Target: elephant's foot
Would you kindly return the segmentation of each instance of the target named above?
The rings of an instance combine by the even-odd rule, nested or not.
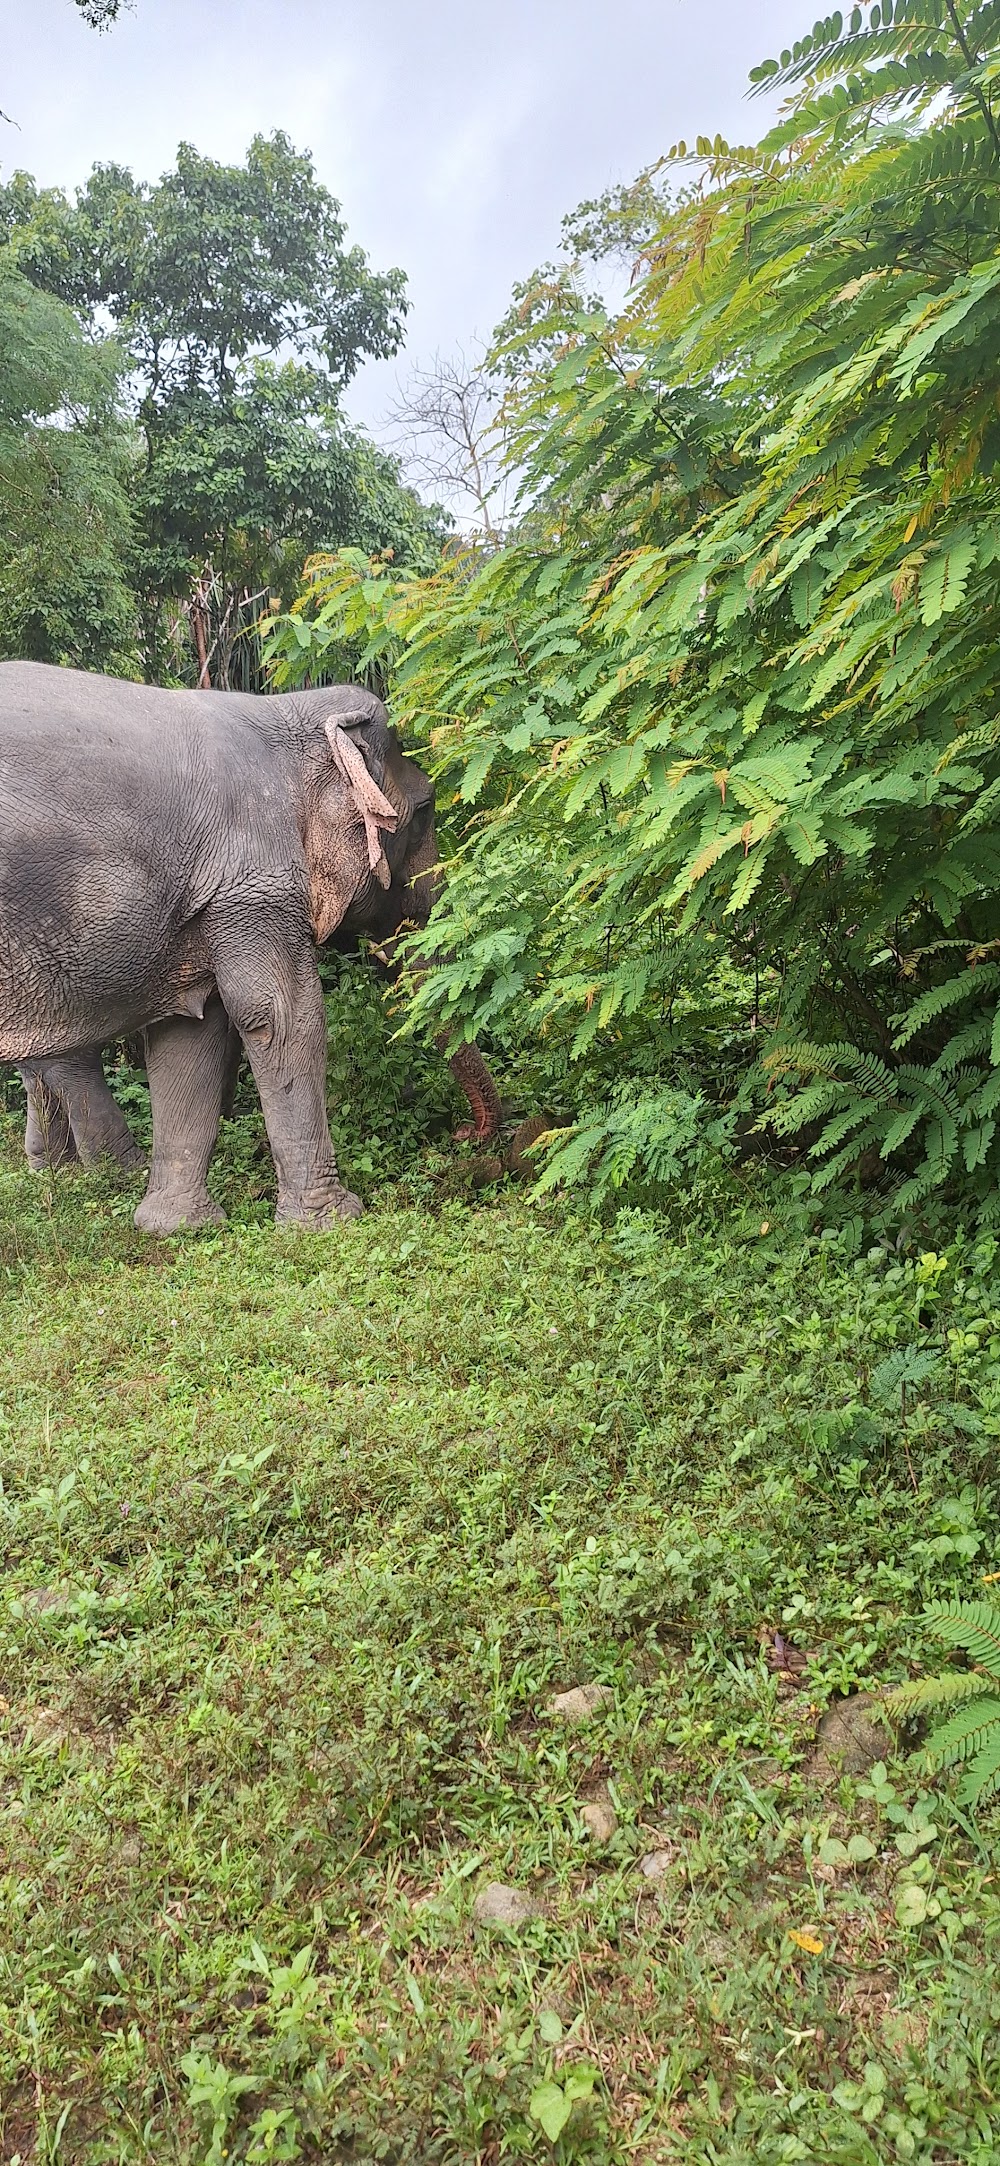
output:
[[[66,1166],[79,1164],[78,1153],[71,1137],[64,1147],[57,1151],[53,1150],[42,1152],[29,1149],[26,1154],[28,1169],[35,1174],[49,1173]]]
[[[226,1214],[207,1193],[186,1197],[175,1192],[160,1190],[147,1193],[134,1214],[134,1223],[139,1230],[149,1235],[161,1237],[206,1226],[219,1226],[226,1223]]]
[[[127,1172],[136,1172],[147,1169],[150,1157],[137,1146],[133,1144],[128,1147],[111,1154],[114,1162]]]
[[[289,1196],[279,1197],[276,1213],[276,1223],[297,1224],[320,1229],[357,1218],[364,1214],[364,1206],[359,1197],[338,1181],[325,1185],[320,1196]]]

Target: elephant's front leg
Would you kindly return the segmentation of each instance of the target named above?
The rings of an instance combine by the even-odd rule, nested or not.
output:
[[[213,995],[201,1021],[176,1017],[149,1027],[146,1033],[146,1060],[153,1124],[153,1154],[146,1194],[135,1215],[135,1224],[146,1233],[165,1235],[187,1228],[224,1223],[225,1213],[209,1195],[206,1184],[207,1170],[217,1138],[227,1071],[228,1019],[221,1000]]]
[[[262,976],[250,981],[243,967],[227,972],[219,967],[219,983],[227,1008],[242,1037],[259,1092],[278,1182],[277,1220],[321,1227],[362,1214],[361,1200],[341,1183],[329,1130],[326,1103],[327,1037],[322,991],[311,949],[290,966],[283,957],[267,985]]]

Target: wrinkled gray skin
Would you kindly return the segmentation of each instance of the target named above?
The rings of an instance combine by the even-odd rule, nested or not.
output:
[[[138,1168],[144,1161],[106,1081],[99,1051],[91,1051],[44,1063],[36,1072],[21,1070],[27,1093],[25,1150],[29,1165],[36,1172],[78,1160],[89,1164],[108,1157],[128,1169]]]
[[[43,1061],[32,1074],[22,1072],[27,1098],[25,1153],[31,1170],[39,1172],[79,1161],[88,1166],[107,1159],[130,1171],[140,1169],[146,1163],[107,1082],[99,1050]],[[221,1110],[223,1117],[231,1112],[243,1046],[232,1025],[228,1027]],[[212,1088],[211,1065],[204,1086]]]
[[[339,1180],[327,1123],[325,1018],[313,944],[334,932],[390,941],[405,921],[423,925],[431,907],[436,850],[432,784],[401,752],[378,699],[352,686],[274,697],[155,689],[36,664],[4,663],[0,676],[0,1058],[16,1062],[31,1088],[40,1080],[68,1114],[70,1132],[120,1157],[128,1145],[113,1133],[93,1047],[144,1030],[153,1119],[153,1159],[137,1225],[158,1234],[220,1219],[204,1183],[222,1107],[232,1019],[254,1071],[277,1173],[279,1218],[321,1226],[359,1213],[361,1205]]]

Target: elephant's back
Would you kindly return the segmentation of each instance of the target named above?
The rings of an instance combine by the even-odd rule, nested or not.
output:
[[[132,836],[161,832],[190,838],[215,819],[228,765],[224,732],[220,730],[212,696],[157,688],[41,664],[0,662],[0,820],[28,831],[50,832],[62,824],[77,832],[96,822],[108,843],[117,828]]]
[[[208,743],[214,733],[208,703],[200,707],[201,694],[154,687],[41,663],[0,661],[0,752],[14,753],[23,743],[32,747],[40,757],[61,756],[67,760],[96,759],[108,753],[126,761],[151,758],[160,769],[173,753],[183,757],[192,739]]]

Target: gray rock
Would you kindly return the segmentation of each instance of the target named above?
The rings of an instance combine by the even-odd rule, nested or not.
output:
[[[831,1704],[820,1722],[815,1747],[806,1765],[806,1772],[815,1782],[836,1784],[844,1775],[858,1777],[866,1775],[875,1763],[886,1758],[893,1748],[893,1737],[883,1715],[880,1700],[875,1694],[860,1693]]]
[[[546,1706],[549,1715],[571,1726],[579,1726],[588,1722],[603,1708],[614,1702],[614,1692],[610,1686],[592,1683],[573,1688],[550,1698]]]
[[[618,1824],[616,1812],[609,1801],[593,1800],[582,1805],[580,1809],[580,1819],[587,1834],[596,1844],[605,1845],[611,1841],[616,1832]]]
[[[477,1896],[473,1908],[473,1917],[477,1923],[502,1925],[514,1928],[519,1928],[542,1914],[541,1905],[522,1890],[499,1883],[490,1883]]]
[[[663,1878],[675,1861],[675,1852],[668,1848],[661,1848],[645,1854],[640,1860],[640,1870],[647,1879],[656,1880]]]

